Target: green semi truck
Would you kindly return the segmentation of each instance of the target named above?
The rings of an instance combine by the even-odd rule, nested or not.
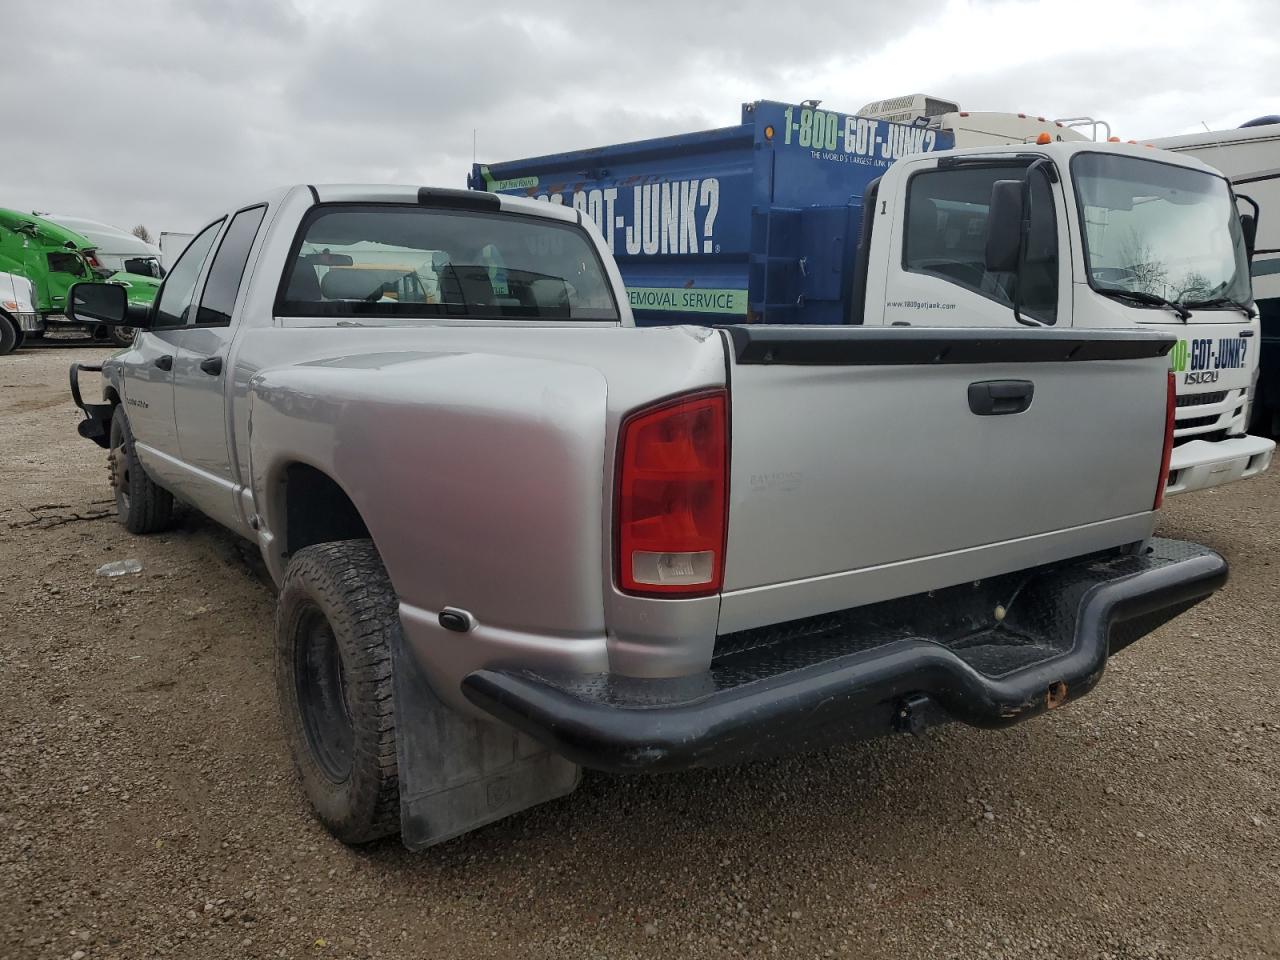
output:
[[[130,301],[147,304],[154,300],[161,278],[129,272],[111,272],[98,261],[95,244],[81,234],[40,216],[0,208],[0,273],[28,280],[33,301],[32,309],[0,311],[0,353],[10,352],[28,339],[38,338],[53,330],[82,332],[93,338],[128,346],[134,333],[130,328],[86,327],[68,320],[65,313],[67,291],[75,282],[104,279],[125,286]]]

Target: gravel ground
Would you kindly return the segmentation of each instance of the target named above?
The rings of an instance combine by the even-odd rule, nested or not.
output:
[[[103,452],[77,436],[64,373],[70,360],[106,356],[103,349],[57,347],[0,357],[0,566],[0,958],[289,957],[595,957],[846,956],[862,958],[1280,957],[1280,716],[1274,630],[1280,608],[1273,555],[1280,527],[1280,469],[1251,482],[1170,502],[1161,533],[1205,542],[1227,555],[1234,571],[1227,589],[1118,657],[1094,695],[1048,717],[997,733],[955,728],[726,771],[650,778],[586,777],[578,793],[416,856],[392,842],[353,852],[314,824],[290,766],[276,715],[270,674],[273,592],[253,549],[191,514],[173,534],[133,539],[110,517]],[[100,563],[128,557],[144,563],[141,574],[108,579],[93,575]]]

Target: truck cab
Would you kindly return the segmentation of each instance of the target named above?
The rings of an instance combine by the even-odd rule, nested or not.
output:
[[[93,249],[87,238],[41,217],[12,210],[0,210],[0,268],[27,277],[35,287],[37,298],[37,311],[44,322],[65,321],[66,292],[73,283],[98,278],[85,254]]]
[[[1158,329],[1178,338],[1170,360],[1178,394],[1173,455],[1167,493],[1182,493],[1256,475],[1268,467],[1275,445],[1270,439],[1247,435],[1261,335],[1248,277],[1253,224],[1237,215],[1230,183],[1214,169],[1193,159],[1124,143],[1054,142],[974,148],[903,158],[869,189],[851,313],[851,322],[887,326],[1002,326],[1116,328],[1140,326]],[[1023,244],[1017,259],[992,270],[991,226],[1000,193],[1016,204]]]

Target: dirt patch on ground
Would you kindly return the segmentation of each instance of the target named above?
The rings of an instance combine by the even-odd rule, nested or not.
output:
[[[270,671],[273,592],[253,548],[191,513],[168,535],[132,538],[110,516],[103,451],[81,438],[62,374],[70,360],[104,357],[103,349],[45,348],[0,358],[0,567],[0,956],[17,958],[270,957],[596,957],[845,956],[861,958],[1251,957],[1280,955],[1280,717],[1276,645],[1280,471],[1219,491],[1177,498],[1167,507],[1161,533],[1211,544],[1233,564],[1227,589],[1117,658],[1093,696],[1009,731],[991,733],[957,727],[732,770],[652,778],[586,777],[578,793],[417,856],[391,842],[353,852],[317,827],[295,782],[276,715]],[[93,575],[103,562],[140,559],[143,572],[111,579]]]

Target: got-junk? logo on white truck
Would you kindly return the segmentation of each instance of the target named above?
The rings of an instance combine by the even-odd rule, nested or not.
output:
[[[595,221],[612,253],[629,255],[688,254],[710,254],[720,252],[714,233],[720,199],[720,183],[717,177],[666,181],[629,187],[607,187],[576,190],[567,198],[570,205]],[[537,194],[536,199],[558,204],[566,203],[566,193]]]

